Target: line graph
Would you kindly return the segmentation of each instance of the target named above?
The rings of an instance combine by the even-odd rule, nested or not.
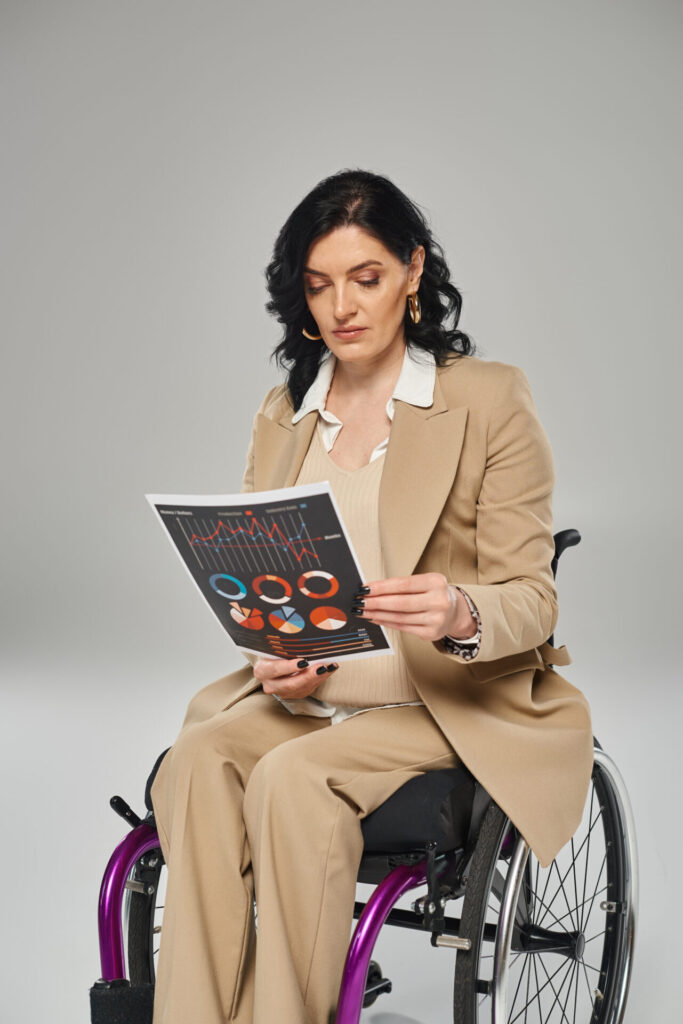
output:
[[[264,564],[264,557],[272,569],[294,571],[308,565],[321,562],[315,543],[323,540],[322,536],[311,537],[301,513],[295,515],[281,513],[269,523],[264,515],[259,518],[247,512],[244,516],[235,516],[230,523],[221,518],[213,521],[195,518],[183,522],[182,527],[189,545],[202,569],[231,568],[246,571],[255,571]]]

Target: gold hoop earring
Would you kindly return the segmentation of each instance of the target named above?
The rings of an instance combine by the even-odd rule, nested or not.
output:
[[[304,327],[301,332],[304,336],[310,340],[321,340],[323,335],[311,335]]]
[[[421,307],[418,295],[416,293],[407,295],[409,311],[411,318],[416,325],[421,321]]]

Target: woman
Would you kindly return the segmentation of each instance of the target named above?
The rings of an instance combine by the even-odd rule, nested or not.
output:
[[[255,416],[242,489],[248,492],[330,479],[366,580],[348,613],[385,626],[395,654],[323,664],[247,656],[248,664],[207,686],[193,698],[177,740],[162,763],[151,793],[169,874],[155,996],[154,1023],[329,1024],[334,1013],[351,928],[357,872],[362,852],[361,820],[412,776],[464,762],[515,822],[545,867],[579,825],[592,765],[592,733],[587,701],[551,664],[568,664],[568,652],[548,646],[559,613],[552,571],[552,454],[523,372],[513,365],[476,359],[470,339],[457,329],[461,303],[439,248],[417,207],[386,178],[354,169],[323,180],[295,209],[280,232],[267,273],[271,311],[286,326],[284,339],[275,351],[289,378],[269,391]],[[251,910],[254,890],[258,914],[258,943]]]

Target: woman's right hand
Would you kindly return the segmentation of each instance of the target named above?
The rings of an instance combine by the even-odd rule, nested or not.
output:
[[[254,676],[261,681],[264,692],[276,694],[285,699],[294,699],[308,696],[338,667],[337,663],[325,664],[321,662],[310,663],[303,659],[258,658],[253,666]]]

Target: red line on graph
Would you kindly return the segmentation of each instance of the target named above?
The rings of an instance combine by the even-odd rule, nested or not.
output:
[[[276,523],[271,532],[268,528],[261,525],[256,519],[251,519],[249,531],[241,527],[234,530],[220,519],[215,531],[207,536],[198,535],[193,533],[190,539],[191,546],[198,541],[206,543],[216,539],[222,529],[233,536],[243,533],[253,537],[254,531],[251,527],[257,527],[271,539],[276,532],[280,534],[283,544],[300,562],[304,554],[317,558],[317,553],[302,546],[298,554],[293,545],[284,535]],[[240,547],[269,546],[265,544],[256,544],[249,545],[234,545]],[[311,540],[322,540],[320,536]]]

